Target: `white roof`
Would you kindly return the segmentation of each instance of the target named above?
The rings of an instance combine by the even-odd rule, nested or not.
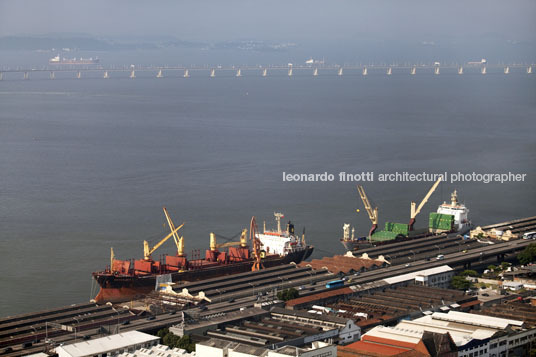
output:
[[[196,356],[196,352],[189,353],[183,349],[175,348],[171,348],[164,345],[159,344],[148,348],[142,348],[131,353],[127,352],[118,355],[117,357],[179,357],[192,357]]]
[[[523,321],[508,319],[501,318],[483,315],[474,314],[456,311],[449,311],[449,314],[436,313],[432,315],[434,319],[439,319],[447,321],[464,323],[476,326],[481,326],[490,328],[501,329],[505,329],[508,325],[519,326],[523,326]]]
[[[401,329],[397,327],[376,326],[365,334],[362,336],[371,336],[399,341],[404,342],[416,344],[421,340],[423,332],[422,330],[405,329]]]
[[[406,274],[396,276],[382,280],[389,284],[393,284],[402,282],[407,281],[414,280],[416,276],[429,276],[447,272],[454,270],[450,266],[446,265],[441,266],[427,269]]]
[[[523,283],[512,281],[505,281],[501,284],[504,286],[514,287],[518,287],[523,286]]]
[[[56,348],[56,353],[61,357],[79,357],[96,355],[129,347],[138,344],[146,343],[152,341],[157,341],[161,339],[159,337],[137,331],[129,331],[92,340],[61,346]]]
[[[411,331],[426,331],[442,333],[449,333],[457,346],[462,346],[474,339],[482,340],[491,337],[499,330],[503,330],[509,325],[521,326],[524,322],[520,321],[499,318],[454,311],[450,311],[446,313],[437,312],[411,321],[402,321],[395,327],[400,331],[408,330]]]

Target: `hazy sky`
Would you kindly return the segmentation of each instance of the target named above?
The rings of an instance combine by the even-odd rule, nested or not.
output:
[[[263,1],[247,0],[187,1],[173,0],[153,1],[123,0],[0,0],[0,36],[23,34],[40,34],[60,32],[79,32],[103,36],[148,35],[168,35],[187,40],[217,41],[250,38],[265,40],[290,41],[336,41],[368,38],[373,39],[413,39],[421,41],[448,38],[454,39],[466,37],[474,38],[489,34],[497,34],[506,40],[522,41],[534,41],[536,37],[536,0],[507,1],[503,0],[417,0],[413,1],[391,0],[344,0],[340,1],[294,0],[277,0]]]

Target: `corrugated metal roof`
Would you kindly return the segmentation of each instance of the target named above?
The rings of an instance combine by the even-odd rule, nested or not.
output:
[[[354,257],[345,256],[341,255],[337,255],[330,257],[325,257],[321,259],[314,259],[309,262],[303,262],[298,265],[305,266],[309,265],[315,269],[319,269],[325,267],[331,272],[335,274],[340,273],[338,272],[348,273],[351,271],[359,271],[363,269],[369,269],[374,266],[379,267],[386,263],[380,260],[366,259]]]
[[[286,306],[294,306],[302,304],[310,303],[315,301],[323,299],[340,295],[351,294],[355,292],[351,288],[345,287],[344,288],[336,289],[307,296],[302,297],[290,300],[286,302]]]

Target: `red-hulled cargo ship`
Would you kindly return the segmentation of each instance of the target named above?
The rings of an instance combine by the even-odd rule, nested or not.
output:
[[[205,259],[197,259],[189,260],[184,253],[184,245],[183,238],[178,236],[176,232],[183,226],[175,227],[164,208],[172,232],[152,249],[144,241],[144,259],[134,260],[121,260],[115,259],[112,251],[111,265],[104,270],[91,274],[100,286],[100,290],[95,299],[98,303],[126,301],[140,297],[156,289],[157,278],[162,275],[169,275],[172,282],[179,284],[249,271],[258,267],[271,267],[292,262],[298,263],[308,258],[312,254],[314,247],[305,244],[304,234],[301,238],[294,235],[294,225],[289,221],[285,231],[281,231],[280,220],[283,215],[276,212],[277,230],[269,231],[265,229],[263,233],[256,233],[253,221],[250,237],[254,247],[253,252],[248,248],[246,234],[247,230],[243,230],[240,241],[221,244],[217,244],[215,235],[211,232],[210,243],[210,248],[205,251]],[[159,261],[151,260],[151,253],[172,236],[177,246],[177,255],[166,255]],[[229,248],[227,252],[218,250],[225,247]]]

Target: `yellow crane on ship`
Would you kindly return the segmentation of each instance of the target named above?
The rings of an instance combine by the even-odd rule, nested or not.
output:
[[[409,231],[413,231],[414,227],[414,224],[416,220],[416,216],[420,213],[421,210],[442,180],[442,177],[440,176],[437,181],[433,184],[431,188],[423,199],[420,203],[418,207],[417,207],[415,202],[411,202],[410,216],[410,220],[408,225]]]
[[[247,248],[247,229],[243,229],[241,233],[240,240],[238,241],[234,241],[223,243],[218,244],[217,242],[215,233],[213,232],[210,233],[210,249],[214,251],[220,248],[224,248],[232,246],[239,246],[243,248]]]
[[[163,244],[170,238],[179,230],[183,227],[185,223],[183,223],[178,227],[174,229],[165,237],[154,246],[150,248],[149,244],[145,239],[143,243],[144,245],[144,259],[147,260],[151,260],[151,254]]]
[[[174,241],[176,245],[177,249],[177,256],[183,256],[184,254],[184,239],[183,235],[181,238],[176,232],[173,235]],[[175,226],[165,206],[163,209],[167,222],[172,233],[175,231]],[[184,223],[180,226],[184,225]]]
[[[378,226],[378,206],[373,209],[363,187],[364,186],[358,185],[357,188],[359,194],[370,219],[372,223],[368,236],[370,241],[370,239],[373,234],[377,228]]]

